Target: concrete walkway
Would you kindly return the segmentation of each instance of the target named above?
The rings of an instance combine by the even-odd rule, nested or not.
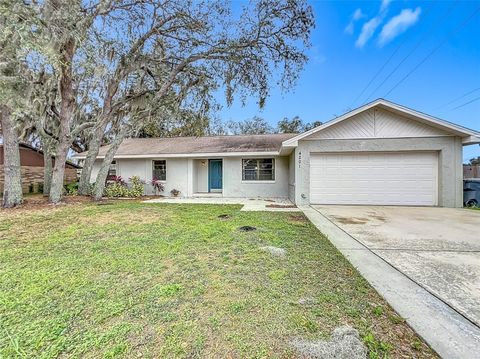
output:
[[[237,198],[215,197],[201,197],[183,198],[179,197],[175,198],[171,197],[166,197],[164,198],[158,198],[144,201],[144,203],[165,203],[188,204],[234,204],[243,205],[241,211],[261,211],[284,212],[298,212],[301,210],[296,207],[292,207],[293,205],[288,199],[282,198],[261,199],[257,198]]]
[[[366,246],[352,237],[332,222],[319,211],[312,207],[308,206],[300,208],[315,226],[326,235],[329,239],[350,262],[408,323],[439,355],[445,358],[460,358],[464,359],[477,358],[480,351],[480,328],[467,319],[443,301],[438,298],[400,272]]]

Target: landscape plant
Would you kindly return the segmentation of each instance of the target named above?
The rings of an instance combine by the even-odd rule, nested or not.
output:
[[[107,184],[104,191],[105,196],[110,197],[126,197],[137,198],[143,196],[144,192],[144,187],[145,181],[141,180],[139,176],[133,176],[129,178],[130,186],[125,182],[121,176],[115,176],[110,183]]]
[[[125,185],[117,182],[113,182],[108,184],[105,186],[105,196],[110,198],[113,197],[127,197],[128,195],[128,187]]]
[[[136,198],[140,197],[144,195],[144,187],[145,181],[141,180],[139,176],[133,176],[129,179],[130,183],[130,187],[128,191],[128,196],[131,197]]]
[[[164,184],[159,180],[155,177],[151,180],[151,184],[154,190],[154,194],[157,195],[161,192],[165,191],[164,190]]]
[[[70,196],[74,196],[78,195],[78,182],[71,182],[73,183],[69,183],[64,186],[66,195]]]

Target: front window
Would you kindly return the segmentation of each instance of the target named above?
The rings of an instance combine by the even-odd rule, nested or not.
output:
[[[152,179],[160,180],[161,181],[165,181],[166,179],[166,161],[164,160],[157,160],[153,161],[153,168]]]
[[[112,161],[109,167],[107,178],[107,181],[116,179],[117,173],[117,165],[115,160],[113,161]]]
[[[245,181],[270,181],[275,180],[275,161],[273,158],[265,159],[242,159],[242,179]]]

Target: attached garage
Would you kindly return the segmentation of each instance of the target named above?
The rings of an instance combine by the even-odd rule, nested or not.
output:
[[[379,205],[407,205],[434,206],[438,204],[438,152],[416,152],[410,151],[408,152],[327,153],[314,153],[310,155],[310,203],[315,204]]]
[[[290,149],[294,171],[294,180],[290,185],[294,194],[291,199],[298,205],[307,205],[311,204],[427,206],[461,207],[463,203],[462,178],[462,146],[480,143],[480,133],[427,115],[382,99],[379,99],[283,142],[282,149],[286,154]]]

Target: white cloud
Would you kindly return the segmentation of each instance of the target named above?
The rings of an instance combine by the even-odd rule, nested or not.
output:
[[[351,22],[345,27],[344,32],[350,35],[352,35],[354,31],[354,24],[355,23]]]
[[[361,32],[355,43],[355,47],[361,48],[365,45],[374,34],[376,30],[383,21],[387,13],[389,5],[392,0],[382,0],[378,14],[363,25]],[[344,30],[347,32],[348,27]]]
[[[380,25],[383,19],[383,17],[379,16],[373,18],[367,22],[362,26],[362,29],[360,34],[355,43],[355,47],[362,48],[368,41],[373,35],[378,26]]]
[[[380,8],[380,12],[382,12],[386,10],[391,2],[391,0],[382,0],[381,6]]]
[[[421,13],[421,8],[417,7],[415,10],[411,9],[404,9],[397,15],[391,18],[383,27],[379,36],[379,45],[382,46],[389,42],[415,24],[418,20]]]
[[[354,23],[365,16],[360,8],[357,8],[353,14],[351,15],[351,19],[348,25],[345,27],[344,32],[351,35],[354,33]]]
[[[356,21],[360,19],[365,16],[360,8],[357,8],[353,14],[352,17],[353,20]]]

